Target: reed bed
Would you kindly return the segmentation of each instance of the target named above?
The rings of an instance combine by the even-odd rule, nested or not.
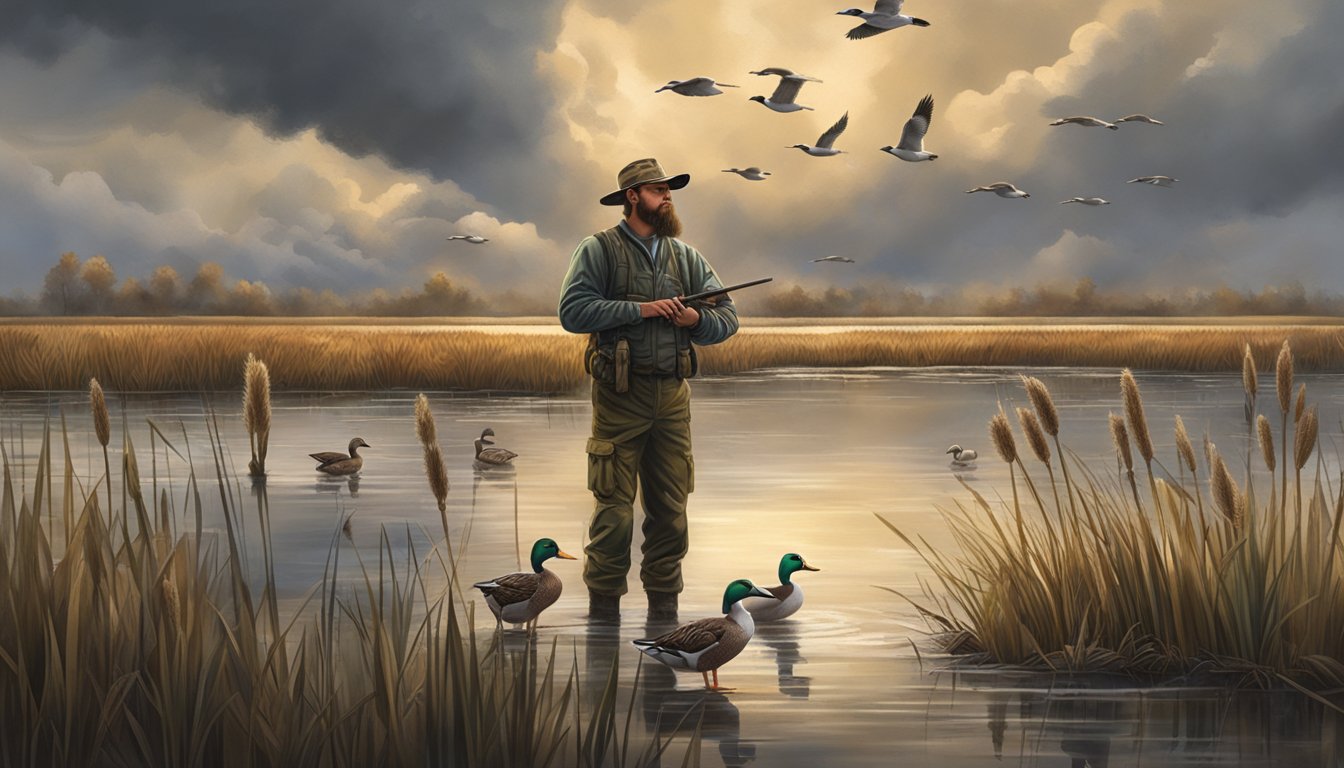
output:
[[[441,325],[246,323],[206,324],[159,322],[0,324],[0,390],[68,390],[82,388],[93,375],[117,391],[216,391],[233,388],[238,367],[250,353],[267,362],[271,386],[278,390],[330,391],[399,388],[423,390],[457,389],[551,393],[576,391],[585,381],[580,358],[586,337],[548,328],[537,333],[495,332]],[[1234,371],[1243,365],[1246,349],[1266,369],[1284,337],[1284,326],[1207,325],[1171,326],[1110,324],[1094,326],[1020,325],[901,326],[830,333],[801,333],[789,330],[749,329],[722,344],[699,348],[702,373],[725,374],[779,367],[934,366],[1033,366],[1130,367],[1149,370]],[[1337,325],[1291,326],[1294,363],[1299,371],[1344,370],[1344,329]]]
[[[156,473],[141,477],[129,434],[123,429],[122,479],[131,505],[109,511],[74,473],[66,432],[46,429],[37,466],[16,465],[0,443],[4,485],[0,500],[0,765],[196,766],[619,766],[657,763],[673,738],[632,736],[631,711],[618,705],[618,664],[595,675],[608,681],[596,691],[581,683],[577,665],[565,672],[555,642],[541,654],[535,642],[511,650],[500,633],[479,644],[444,543],[427,552],[397,552],[384,530],[372,552],[348,544],[341,522],[332,527],[325,573],[293,616],[282,617],[276,594],[265,483],[251,487],[255,508],[225,461],[217,430],[211,430],[212,464],[202,478],[189,463],[184,488],[169,489]],[[260,531],[264,577],[259,592],[245,567],[240,542],[246,525]],[[224,504],[222,531],[202,530],[202,495],[217,493]],[[50,486],[63,482],[66,499],[57,524]],[[354,557],[361,577],[337,580],[340,563]],[[156,426],[151,433],[181,456],[189,446],[172,444]],[[698,753],[698,739],[690,739],[687,756]]]
[[[1269,420],[1254,413],[1257,383],[1253,371],[1244,376],[1252,434],[1245,465],[1229,460],[1206,438],[1202,468],[1179,416],[1170,450],[1155,444],[1136,376],[1124,370],[1118,394],[1124,417],[1112,412],[1109,422],[1118,460],[1116,468],[1086,466],[1058,443],[1052,457],[1038,426],[1058,418],[1046,387],[1037,379],[1024,379],[1037,419],[1023,407],[1018,413],[1036,461],[1029,466],[1011,449],[1012,436],[1002,410],[989,420],[990,435],[1004,461],[1016,461],[1012,501],[992,501],[966,484],[971,500],[943,511],[961,552],[947,555],[877,516],[927,563],[937,578],[918,595],[901,595],[922,612],[946,649],[970,662],[1018,665],[1056,672],[1113,672],[1145,678],[1217,679],[1235,685],[1296,688],[1329,703],[1344,693],[1344,486],[1332,487],[1330,463],[1319,454],[1316,406],[1306,405],[1295,423],[1288,408],[1297,345],[1278,357],[1279,407],[1286,421],[1278,457]],[[1251,462],[1264,462],[1258,477],[1270,479],[1261,493],[1255,488]],[[1286,471],[1288,459],[1294,467],[1285,487],[1275,488],[1275,470]],[[1173,478],[1162,466],[1164,451],[1179,475]],[[1148,476],[1146,493],[1135,479],[1136,469]],[[1066,469],[1059,489],[1052,463]],[[1017,476],[1026,481],[1028,494],[1017,494]]]

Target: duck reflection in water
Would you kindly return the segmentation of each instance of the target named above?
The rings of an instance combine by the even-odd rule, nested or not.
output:
[[[795,675],[795,666],[806,664],[807,660],[800,653],[798,624],[791,620],[784,620],[779,622],[757,625],[756,638],[774,652],[777,666],[778,684],[780,692],[793,698],[808,699],[810,692],[810,677]]]
[[[639,694],[646,727],[655,738],[666,739],[673,736],[691,736],[699,725],[701,738],[716,742],[721,759],[727,768],[743,766],[755,760],[756,744],[741,740],[740,712],[724,693],[711,690],[676,690],[676,672],[663,665],[642,658]]]
[[[319,476],[314,487],[315,491],[319,494],[339,494],[344,487],[350,497],[357,497],[360,489],[360,478],[358,474],[345,476]]]

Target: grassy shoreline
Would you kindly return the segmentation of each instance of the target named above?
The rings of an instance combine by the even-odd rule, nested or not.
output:
[[[268,363],[274,389],[297,391],[374,390],[396,388],[431,390],[479,390],[554,393],[579,391],[585,380],[580,358],[585,339],[545,322],[521,331],[502,323],[498,330],[471,322],[444,324],[428,320],[385,322],[380,319],[348,318],[323,322],[216,318],[75,320],[0,322],[0,391],[81,389],[93,376],[115,391],[195,391],[232,389],[248,353]],[[1299,371],[1344,371],[1344,324],[1312,318],[1270,325],[1241,318],[1174,323],[1068,322],[988,324],[984,318],[963,318],[956,322],[902,323],[880,328],[861,318],[864,327],[768,325],[753,321],[727,343],[699,349],[702,373],[712,375],[785,367],[1068,366],[1211,372],[1240,370],[1242,350],[1249,344],[1259,364],[1268,367],[1285,337],[1292,342]]]

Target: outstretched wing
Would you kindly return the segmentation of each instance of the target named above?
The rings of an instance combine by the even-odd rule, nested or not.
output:
[[[931,95],[926,95],[919,103],[911,118],[906,122],[898,148],[913,151],[922,151],[922,141],[929,128],[933,114],[933,100]]]
[[[846,35],[847,39],[854,40],[863,39],[888,31],[888,29],[871,25],[865,22],[865,23],[850,30]]]
[[[790,76],[782,76],[780,81],[769,100],[778,104],[793,103],[805,80],[795,78]]]
[[[880,14],[892,16],[900,14],[904,0],[877,0],[875,4],[874,12]]]
[[[711,78],[705,77],[696,77],[685,81],[678,85],[675,89],[678,93],[690,96],[707,96],[716,95],[722,93],[719,89],[715,87],[715,82]]]
[[[848,116],[847,111],[835,124],[820,136],[817,143],[817,147],[822,148],[832,148],[835,141],[846,128]]]

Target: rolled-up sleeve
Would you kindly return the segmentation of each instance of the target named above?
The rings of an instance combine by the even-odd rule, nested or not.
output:
[[[637,302],[604,298],[604,290],[607,283],[605,256],[600,242],[592,235],[580,242],[573,255],[562,285],[557,314],[563,328],[571,333],[591,333],[640,322],[640,310]]]

